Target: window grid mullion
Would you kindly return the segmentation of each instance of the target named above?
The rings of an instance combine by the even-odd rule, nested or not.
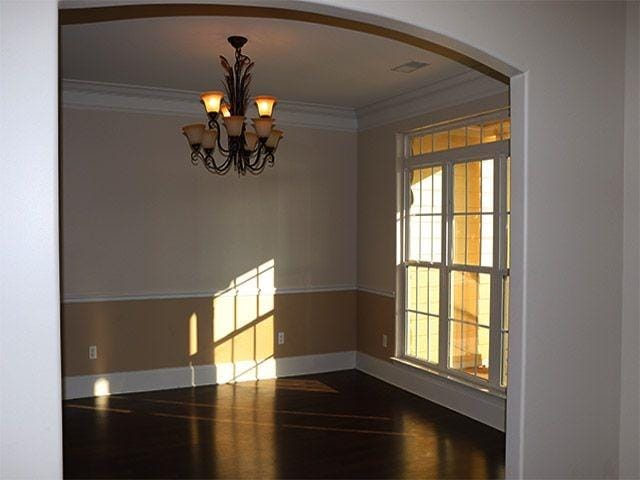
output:
[[[448,324],[449,300],[448,296],[449,288],[449,274],[448,272],[451,259],[451,253],[449,247],[451,235],[451,221],[450,216],[452,209],[451,199],[452,185],[452,166],[447,163],[442,165],[443,173],[442,204],[441,247],[441,259],[443,263],[440,273],[440,293],[439,346],[439,360],[438,365],[443,370],[448,370],[449,346],[449,328]]]
[[[502,236],[505,206],[505,188],[500,188],[504,184],[505,166],[504,155],[498,154],[494,160],[494,178],[494,212],[493,231],[493,272],[491,279],[490,333],[489,356],[489,383],[495,386],[500,386],[502,367],[501,354],[502,350],[501,339],[502,319],[501,315],[502,307],[502,278],[501,274],[504,257]]]

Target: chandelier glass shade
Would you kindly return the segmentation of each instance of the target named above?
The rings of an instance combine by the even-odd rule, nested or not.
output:
[[[194,124],[183,126],[182,131],[189,144],[191,162],[195,165],[202,163],[209,172],[224,175],[233,167],[241,175],[261,173],[267,165],[273,166],[278,145],[283,135],[282,131],[274,128],[273,111],[277,101],[276,97],[264,95],[254,97],[258,113],[258,117],[252,119],[253,132],[247,128],[245,115],[249,104],[249,91],[254,63],[241,50],[248,39],[238,36],[232,36],[227,39],[235,50],[235,61],[232,67],[224,56],[220,56],[220,62],[224,72],[224,82],[225,91],[208,91],[201,94],[200,98],[207,116],[207,124]],[[221,122],[226,132],[227,146],[223,146],[221,139]],[[222,158],[219,162],[213,157],[217,150]]]

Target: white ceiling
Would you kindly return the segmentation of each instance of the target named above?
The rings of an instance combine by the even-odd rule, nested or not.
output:
[[[372,35],[326,26],[288,20],[224,17],[177,17],[106,22],[93,24],[63,26],[61,34],[62,78],[196,91],[222,89],[222,73],[217,55],[223,54],[231,61],[234,51],[225,39],[230,35],[244,35],[250,40],[242,51],[255,61],[252,94],[271,94],[285,100],[360,108],[469,71],[467,67],[435,54],[404,44]],[[431,64],[411,74],[389,71],[393,67],[414,60]]]

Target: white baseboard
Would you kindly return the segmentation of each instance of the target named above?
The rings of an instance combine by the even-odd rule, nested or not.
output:
[[[505,431],[505,411],[506,403],[503,399],[467,386],[453,382],[425,372],[416,370],[411,367],[382,360],[357,351],[356,358],[356,368],[361,371],[397,387],[462,414],[499,430]]]
[[[245,381],[354,369],[356,365],[356,351],[347,351],[324,354],[268,359],[258,363],[251,361],[212,365],[204,365],[136,371],[120,372],[92,375],[66,376],[63,380],[64,399],[70,399],[106,395],[160,390]]]

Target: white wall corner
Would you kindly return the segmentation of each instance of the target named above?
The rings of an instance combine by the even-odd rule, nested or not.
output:
[[[356,109],[359,130],[366,130],[432,112],[437,110],[451,107],[494,95],[508,92],[509,86],[478,72],[470,70],[461,74],[439,81],[408,93],[392,97],[370,105]]]

